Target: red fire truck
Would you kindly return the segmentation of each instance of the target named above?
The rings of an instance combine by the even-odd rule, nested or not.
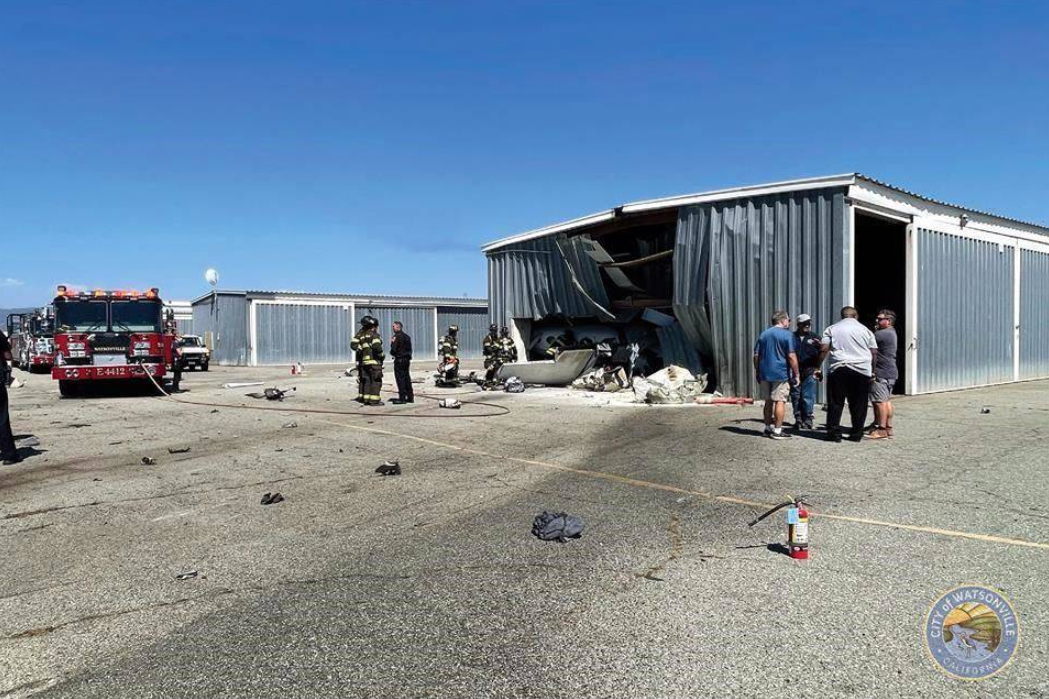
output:
[[[31,373],[50,370],[54,362],[53,318],[50,307],[29,313],[9,315],[7,319],[7,330],[12,348],[12,355],[15,365]]]
[[[173,362],[175,337],[174,327],[164,322],[162,301],[156,288],[140,293],[136,291],[104,291],[78,292],[59,285],[54,307],[56,355],[52,378],[59,381],[60,394],[65,397],[76,396],[81,386],[88,382],[122,380],[149,380],[150,375],[160,384],[167,373],[173,369],[173,389],[177,391],[180,374]]]

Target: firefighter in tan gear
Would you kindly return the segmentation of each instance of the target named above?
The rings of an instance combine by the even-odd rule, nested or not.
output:
[[[486,359],[485,365],[488,370],[486,374],[484,388],[491,388],[498,385],[497,375],[503,364],[516,362],[518,358],[517,348],[510,336],[508,328],[504,326],[501,330],[496,342],[490,362]]]
[[[373,317],[368,315],[361,319],[361,328],[352,339],[350,344],[351,348],[356,354],[359,382],[359,395],[357,400],[367,406],[373,406],[384,405],[380,394],[382,383],[382,363],[384,358],[383,345],[378,329],[378,321]]]
[[[455,387],[459,386],[458,375],[459,366],[458,351],[458,325],[452,325],[448,327],[447,333],[442,339],[439,346],[439,353],[440,357],[437,376],[435,382],[437,386],[450,387]]]

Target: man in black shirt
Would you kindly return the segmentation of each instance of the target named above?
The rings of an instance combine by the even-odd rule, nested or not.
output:
[[[790,395],[793,411],[795,432],[804,429],[813,429],[814,414],[818,380],[820,379],[819,358],[821,339],[812,332],[812,319],[810,315],[802,313],[796,317],[795,350],[799,366],[799,382],[790,387]]]
[[[410,365],[412,357],[412,346],[410,336],[404,332],[402,323],[398,321],[393,323],[393,336],[391,340],[390,353],[394,360],[394,371],[399,397],[391,402],[395,404],[414,403],[414,396],[410,373]]]
[[[20,462],[22,458],[18,456],[10,423],[8,394],[7,389],[12,369],[9,363],[12,359],[11,346],[5,334],[0,331],[0,455],[3,465],[12,465]]]

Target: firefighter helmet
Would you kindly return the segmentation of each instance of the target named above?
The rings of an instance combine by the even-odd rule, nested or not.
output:
[[[360,322],[361,326],[365,328],[372,327],[377,327],[379,323],[378,323],[377,319],[370,315],[367,315],[362,318]]]
[[[493,334],[494,334],[498,331],[498,327],[495,323],[489,325],[489,332]]]
[[[454,335],[458,333],[459,327],[456,325],[450,325],[448,328],[448,334],[450,335]]]
[[[509,335],[509,331],[507,327],[503,326],[500,330],[500,335],[503,337],[508,337]]]

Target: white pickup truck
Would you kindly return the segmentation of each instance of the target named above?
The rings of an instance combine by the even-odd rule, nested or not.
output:
[[[177,346],[182,370],[195,369],[208,371],[210,359],[210,352],[203,340],[199,336],[191,335],[184,335],[179,338]]]

